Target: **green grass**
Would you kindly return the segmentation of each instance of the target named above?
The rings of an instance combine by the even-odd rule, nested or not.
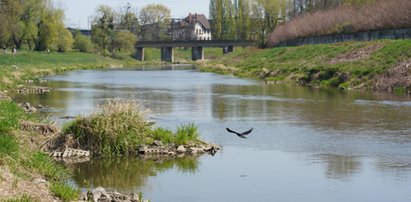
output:
[[[126,67],[138,65],[140,63],[127,55],[121,55],[121,59],[117,59],[106,57],[96,54],[76,52],[70,52],[62,53],[52,52],[48,54],[43,52],[21,50],[16,55],[0,53],[0,67],[3,71],[0,71],[0,89],[12,88],[23,81],[29,79],[36,79],[42,76],[77,69],[92,69],[108,67]]]
[[[54,182],[50,184],[50,189],[54,194],[54,195],[67,202],[72,201],[76,201],[74,200],[78,199],[79,193],[79,191],[70,186],[65,183],[61,182]]]
[[[15,103],[11,101],[1,100],[0,101],[0,134],[7,134],[10,130],[15,129],[19,126],[19,120],[23,118],[27,118],[27,116],[21,108]]]
[[[222,73],[232,73],[239,76],[261,78],[270,81],[277,81],[296,82],[307,85],[318,85],[348,87],[354,87],[362,83],[366,83],[379,74],[407,59],[411,58],[411,40],[385,40],[366,42],[348,42],[333,44],[308,45],[292,47],[280,47],[262,50],[250,49],[237,50],[232,53],[210,62],[202,68],[207,71],[214,71]],[[368,57],[357,60],[345,61],[334,63],[329,62],[338,56],[357,51],[358,49],[380,44],[382,47],[374,52]],[[226,67],[235,67],[235,71]]]
[[[184,124],[180,126],[177,128],[176,132],[174,132],[168,129],[158,128],[154,129],[152,133],[153,137],[153,139],[158,140],[159,140],[164,143],[174,143],[178,145],[184,145],[190,142],[191,141],[195,141],[199,139],[199,135],[198,128],[195,124],[191,123],[190,124],[184,125]]]

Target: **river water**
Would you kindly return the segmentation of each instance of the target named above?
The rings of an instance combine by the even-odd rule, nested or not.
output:
[[[155,69],[127,69],[75,71],[47,78],[47,85],[54,89],[50,93],[37,95],[18,95],[15,99],[45,106],[43,112],[48,114],[60,124],[67,120],[58,117],[90,113],[95,105],[103,103],[109,98],[136,99],[152,111],[150,118],[160,126],[172,129],[181,124],[194,123],[199,126],[202,139],[219,144],[223,148],[217,154],[173,159],[142,159],[136,158],[100,160],[67,165],[73,172],[72,184],[81,188],[101,186],[124,193],[143,192],[145,197],[153,202],[238,201],[367,201],[411,201],[411,98],[365,91],[341,91],[333,89],[319,89],[289,85],[266,85],[261,81],[200,72],[190,68],[164,67]],[[226,132],[226,127],[239,131],[255,128],[246,140]]]

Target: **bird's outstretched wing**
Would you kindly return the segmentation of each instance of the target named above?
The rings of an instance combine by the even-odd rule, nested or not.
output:
[[[240,134],[243,135],[247,135],[251,133],[253,129],[252,127],[251,129]]]
[[[228,128],[225,129],[229,132],[232,133],[239,135],[241,135],[239,133]]]
[[[231,133],[233,133],[242,138],[246,139],[248,139],[244,136],[250,134],[252,132],[253,128],[252,128],[249,130],[242,133],[239,133],[228,128],[226,128],[227,131]]]

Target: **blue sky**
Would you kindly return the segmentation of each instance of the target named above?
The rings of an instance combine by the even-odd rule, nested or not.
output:
[[[108,5],[113,8],[116,9],[120,8],[125,5],[129,2],[132,6],[138,9],[148,4],[155,3],[162,4],[166,6],[171,10],[171,14],[173,18],[178,18],[186,16],[189,12],[196,13],[200,13],[205,14],[207,17],[209,13],[209,0],[53,0],[58,6],[63,8],[65,12],[66,18],[65,22],[66,26],[77,28],[79,27],[84,29],[88,27],[88,17],[93,16],[96,9],[99,5]]]

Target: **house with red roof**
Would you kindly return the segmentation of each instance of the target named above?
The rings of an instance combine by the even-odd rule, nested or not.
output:
[[[196,14],[198,13],[193,14],[189,13],[189,15],[183,19],[175,20],[173,20],[171,24],[170,35],[172,35],[172,39],[175,40],[210,40],[212,39],[210,23],[204,14]]]

